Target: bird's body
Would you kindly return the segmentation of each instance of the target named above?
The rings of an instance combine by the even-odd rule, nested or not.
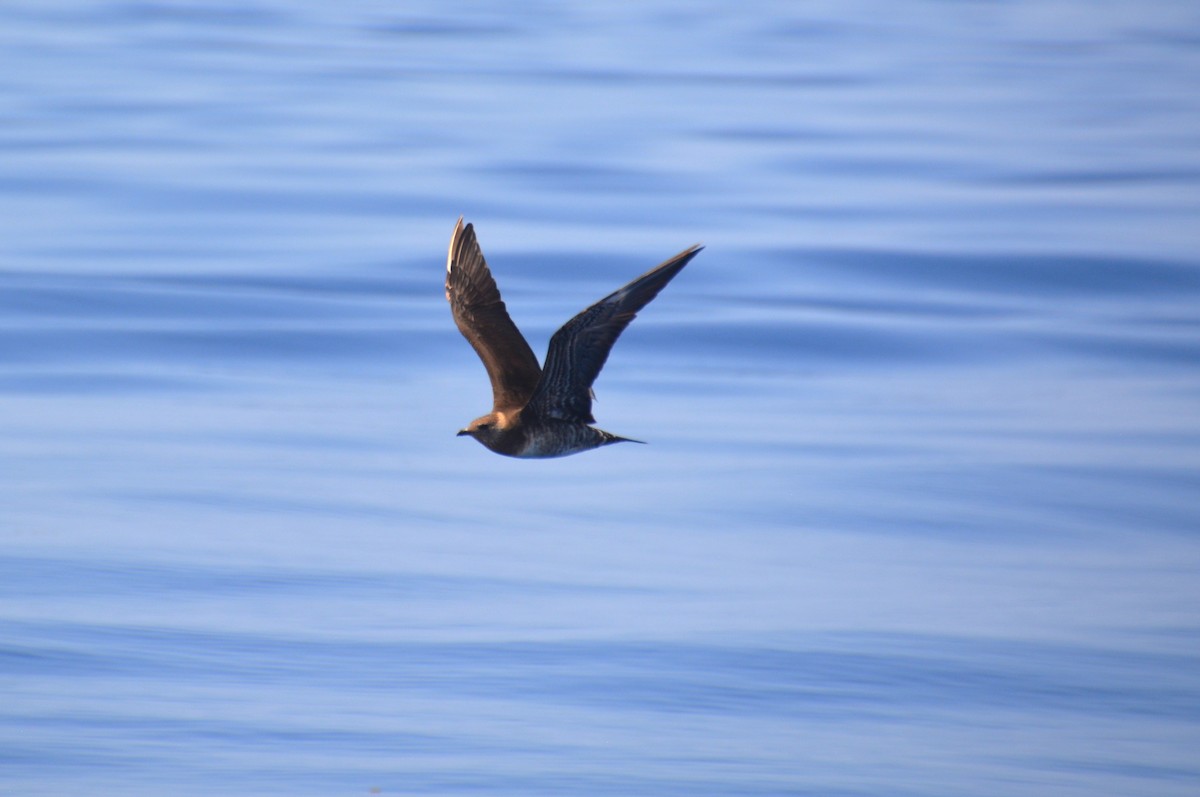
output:
[[[483,362],[493,386],[493,411],[471,422],[459,435],[470,435],[492,451],[509,456],[525,458],[559,457],[622,441],[636,442],[593,427],[591,386],[605,362],[613,343],[633,318],[703,247],[690,247],[586,309],[562,326],[551,339],[543,368],[507,312],[470,224],[464,225],[460,217],[452,235],[447,262],[446,293],[456,324]]]

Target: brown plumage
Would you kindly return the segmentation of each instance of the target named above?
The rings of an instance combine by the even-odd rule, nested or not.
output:
[[[691,246],[583,311],[562,326],[551,338],[543,370],[523,336],[511,320],[470,225],[459,219],[452,234],[447,262],[446,293],[457,326],[479,356],[492,382],[493,411],[475,420],[457,434],[471,436],[496,453],[523,458],[563,456],[621,441],[636,442],[593,427],[591,387],[616,340],[636,315],[703,247]]]

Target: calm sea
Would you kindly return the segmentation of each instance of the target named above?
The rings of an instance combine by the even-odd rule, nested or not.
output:
[[[1200,794],[1200,6],[1191,1],[812,2],[472,3],[285,0],[8,0],[0,6],[0,793],[25,796],[474,795],[605,797],[1114,797]],[[645,441],[548,462],[504,459],[453,433],[491,405],[484,370],[453,326],[442,292],[445,245],[460,213],[474,223],[513,315],[539,353],[556,327],[592,301],[693,242],[708,247],[627,331],[597,384],[600,427]]]

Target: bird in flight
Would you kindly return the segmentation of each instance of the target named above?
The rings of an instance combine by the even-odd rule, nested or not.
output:
[[[674,256],[576,315],[551,337],[543,368],[509,315],[477,241],[472,225],[459,218],[450,240],[445,288],[455,323],[485,365],[493,391],[493,411],[474,420],[457,434],[473,437],[493,452],[519,458],[547,458],[564,456],[619,442],[639,442],[593,427],[592,386],[618,337],[641,309],[704,248],[697,244]]]

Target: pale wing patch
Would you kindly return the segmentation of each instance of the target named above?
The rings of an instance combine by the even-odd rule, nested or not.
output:
[[[452,272],[455,253],[463,227],[463,216],[460,215],[452,234],[448,251],[446,266],[447,276]],[[445,288],[445,296],[448,301],[452,301],[451,296],[451,290],[448,277]]]
[[[463,216],[460,215],[453,230],[449,247],[446,267],[447,273],[451,272],[454,259],[454,256],[463,227]]]

